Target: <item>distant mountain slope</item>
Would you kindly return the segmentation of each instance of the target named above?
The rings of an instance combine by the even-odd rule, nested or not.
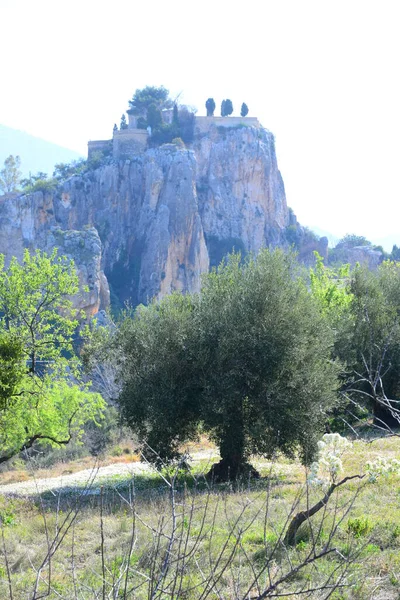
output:
[[[19,155],[21,159],[21,169],[24,176],[28,176],[29,172],[34,173],[41,171],[46,172],[51,175],[53,173],[54,165],[61,162],[70,162],[81,157],[79,153],[33,136],[25,132],[20,131],[0,124],[0,167],[2,167],[4,161],[10,154],[15,155]]]

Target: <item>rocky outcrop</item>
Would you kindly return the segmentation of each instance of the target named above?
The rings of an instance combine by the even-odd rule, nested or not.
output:
[[[38,248],[50,253],[55,247],[59,249],[59,254],[64,255],[74,260],[80,284],[80,293],[72,298],[74,307],[85,312],[87,316],[95,314],[99,309],[108,307],[110,302],[108,283],[101,266],[101,241],[95,228],[89,226],[80,231],[72,230],[63,230],[57,223],[54,216],[53,196],[38,191],[34,194],[7,199],[0,203],[0,253],[5,255],[7,265],[13,255],[21,260],[25,249],[34,250]]]
[[[235,129],[219,130],[215,128],[206,136],[196,141],[194,148],[198,164],[197,177],[197,186],[202,222],[210,253],[211,264],[218,264],[229,246],[248,252],[258,252],[262,247],[281,245],[285,244],[285,231],[289,223],[289,215],[282,178],[278,169],[275,151],[274,137],[270,132],[244,126]]]
[[[0,207],[0,252],[20,257],[25,247],[47,249],[57,246],[76,261],[82,286],[88,286],[89,291],[80,293],[79,306],[89,314],[106,307],[109,301],[108,282],[113,303],[117,305],[127,301],[134,305],[175,290],[196,291],[200,289],[201,275],[233,249],[257,253],[261,247],[289,246],[288,230],[301,240],[302,229],[287,208],[283,182],[278,169],[273,135],[265,130],[242,126],[229,129],[212,128],[208,133],[197,136],[190,150],[169,143],[122,162],[109,164],[78,177],[71,178],[52,194],[37,193],[5,201]]]
[[[370,246],[366,245],[364,246],[360,246],[341,248],[342,260],[343,263],[348,263],[352,266],[354,266],[358,263],[363,266],[365,266],[371,270],[375,270],[383,260],[383,252]]]

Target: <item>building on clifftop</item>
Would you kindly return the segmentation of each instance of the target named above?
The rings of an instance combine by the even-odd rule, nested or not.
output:
[[[108,153],[112,147],[112,155],[114,160],[124,160],[129,159],[142,153],[148,148],[148,141],[151,134],[151,127],[145,127],[146,118],[146,114],[138,115],[133,108],[127,109],[128,119],[128,126],[124,129],[114,129],[112,140],[97,140],[88,142],[88,159],[92,158],[98,152]],[[226,117],[210,116],[195,116],[194,133],[195,137],[207,135],[213,127],[233,128],[243,126],[253,127],[259,129],[261,126],[257,117],[225,116]],[[173,120],[173,109],[163,109],[161,112],[163,122],[167,125],[171,124]]]

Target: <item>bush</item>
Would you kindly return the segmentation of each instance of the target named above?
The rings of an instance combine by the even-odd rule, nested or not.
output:
[[[39,179],[24,188],[24,193],[33,193],[35,192],[50,193],[54,192],[57,187],[58,183],[57,178],[52,178],[50,179]]]

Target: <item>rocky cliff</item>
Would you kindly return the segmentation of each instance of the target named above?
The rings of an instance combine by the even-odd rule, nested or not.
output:
[[[201,274],[220,261],[225,254],[233,249],[256,253],[261,247],[289,246],[288,230],[300,240],[304,232],[287,206],[283,182],[278,169],[273,134],[250,126],[222,130],[215,128],[205,135],[198,136],[190,150],[169,143],[122,162],[105,165],[82,176],[70,178],[53,193],[37,193],[6,200],[0,203],[0,253],[21,257],[24,247],[48,250],[55,246],[75,260],[83,284],[88,284],[91,291],[81,294],[79,305],[91,314],[109,304],[109,285],[114,304],[121,304],[128,299],[133,305],[174,290],[195,291],[200,287]]]

